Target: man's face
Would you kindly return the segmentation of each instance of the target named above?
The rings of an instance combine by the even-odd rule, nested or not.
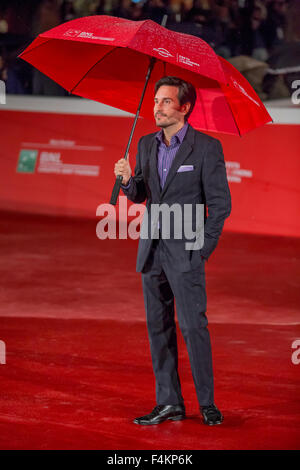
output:
[[[155,96],[154,101],[154,116],[158,127],[164,128],[181,123],[184,124],[184,115],[187,113],[190,106],[190,103],[180,106],[178,98],[178,87],[172,86],[162,85],[158,90]]]

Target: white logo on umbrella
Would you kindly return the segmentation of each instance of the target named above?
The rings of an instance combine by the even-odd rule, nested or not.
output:
[[[95,36],[93,32],[81,32],[78,37],[81,38],[81,37],[84,38],[100,40],[114,41],[115,39],[116,38],[111,38],[99,36]]]
[[[259,107],[260,107],[260,103],[258,102],[248,94],[244,88],[233,78],[232,77],[231,81],[235,87],[236,88],[242,93],[246,96]]]
[[[160,55],[164,57],[173,57],[173,55],[167,50],[163,48],[153,48],[153,50],[158,52],[159,54]]]
[[[69,37],[76,37],[80,32],[80,30],[79,30],[70,29],[66,31],[63,35]]]

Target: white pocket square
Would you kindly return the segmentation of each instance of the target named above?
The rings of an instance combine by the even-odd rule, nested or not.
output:
[[[181,172],[192,171],[194,170],[194,165],[181,165],[177,171],[177,172]]]

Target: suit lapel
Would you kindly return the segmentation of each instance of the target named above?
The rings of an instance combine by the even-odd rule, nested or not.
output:
[[[152,144],[150,154],[150,160],[149,164],[150,168],[150,176],[151,180],[155,186],[157,191],[158,195],[160,195],[161,191],[159,174],[158,173],[157,163],[158,163],[157,159],[158,149],[158,143],[156,137],[154,136],[152,140]]]

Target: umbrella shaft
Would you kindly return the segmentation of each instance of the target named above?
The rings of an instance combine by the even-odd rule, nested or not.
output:
[[[149,68],[147,73],[143,90],[140,100],[139,104],[134,121],[126,149],[124,159],[127,159],[128,153],[137,121],[145,93],[148,82],[153,68],[156,60],[153,56],[150,60]],[[120,189],[123,178],[120,174],[116,178],[115,184],[112,193],[111,197],[110,204],[115,205],[117,205],[116,204]]]
[[[124,159],[127,159],[128,153],[131,143],[133,135],[136,125],[139,114],[143,100],[146,90],[151,74],[153,68],[156,61],[156,58],[152,57],[150,60],[150,62],[147,73],[144,86],[140,100],[138,107],[133,124],[129,138],[125,152]]]

